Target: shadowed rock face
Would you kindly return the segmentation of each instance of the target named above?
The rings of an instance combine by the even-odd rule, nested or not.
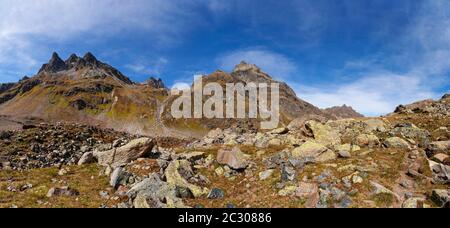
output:
[[[16,85],[15,83],[0,83],[0,94],[10,89]]]
[[[150,78],[147,82],[147,84],[154,88],[158,89],[162,89],[166,88],[164,83],[163,83],[162,79],[158,78],[160,79],[153,78],[155,77],[150,77]]]
[[[125,76],[119,71],[111,66],[100,61],[91,53],[87,52],[83,58],[78,57],[76,54],[73,54],[65,61],[62,60],[57,53],[53,53],[52,57],[47,64],[44,64],[37,74],[40,75],[46,74],[48,75],[57,74],[63,74],[68,73],[68,71],[76,72],[81,71],[88,71],[89,75],[102,76],[111,76],[118,79],[123,82],[127,84],[134,84],[129,78]]]
[[[52,55],[52,56],[48,63],[43,65],[41,69],[39,70],[39,74],[43,72],[54,73],[62,71],[67,70],[67,67],[65,63],[59,56],[55,51]]]

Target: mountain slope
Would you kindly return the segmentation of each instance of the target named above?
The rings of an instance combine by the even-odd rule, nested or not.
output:
[[[365,116],[355,111],[352,107],[345,105],[342,106],[337,106],[325,109],[323,111],[328,114],[338,119],[357,118],[361,118]]]
[[[255,129],[259,127],[259,119],[185,119],[177,120],[172,117],[170,112],[171,106],[177,96],[170,96],[168,91],[161,79],[150,78],[146,83],[135,83],[116,69],[109,65],[100,61],[89,52],[82,58],[73,54],[65,61],[60,58],[57,53],[54,53],[48,63],[43,65],[38,74],[30,78],[25,78],[17,83],[0,85],[0,115],[13,116],[17,118],[24,117],[32,117],[52,122],[65,121],[95,125],[136,134],[163,136],[192,137],[199,137],[207,133],[210,129],[240,126],[246,129]],[[310,114],[322,116],[328,119],[333,119],[333,117],[314,106],[298,98],[292,89],[285,83],[280,82],[280,98],[281,124],[286,125],[295,118]],[[230,74],[220,70],[203,78],[205,82],[217,82],[224,87],[226,83],[270,83],[277,82],[256,66],[242,62]],[[205,95],[203,102],[207,99]]]
[[[222,71],[217,71],[202,78],[204,84],[214,82],[219,84],[224,90],[224,98],[226,95],[225,89],[227,83],[242,83],[245,87],[249,83],[254,83],[256,84],[265,83],[270,86],[270,83],[279,83],[280,107],[280,125],[287,126],[293,120],[304,116],[315,115],[324,117],[326,119],[333,119],[333,117],[323,112],[318,108],[298,98],[295,93],[286,83],[280,82],[275,80],[255,65],[242,62],[230,73]],[[170,112],[171,103],[180,96],[170,96],[164,111],[163,120],[166,125],[173,127],[178,126],[182,126],[187,129],[211,129],[219,127],[223,129],[232,127],[235,128],[240,128],[244,130],[252,130],[260,128],[260,123],[263,119],[259,118],[255,119],[208,119],[204,118],[200,119],[184,119],[176,120],[171,117]],[[202,101],[206,101],[210,96],[204,96]],[[268,98],[270,99],[271,92],[269,88]],[[235,96],[235,110],[237,105]],[[248,95],[246,95],[246,100],[248,103]],[[192,86],[191,91],[195,90]],[[268,103],[270,106],[270,101]]]

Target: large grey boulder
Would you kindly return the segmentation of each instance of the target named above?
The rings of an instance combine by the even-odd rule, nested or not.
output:
[[[104,151],[94,150],[94,156],[98,161],[99,164],[103,166],[109,166],[114,169],[118,167],[124,166],[134,160],[140,158],[149,156],[152,152],[155,145],[155,140],[148,138],[142,138],[133,140],[129,143],[123,146],[118,148],[114,148],[110,150]]]
[[[154,173],[149,176],[150,177],[137,184],[131,189],[126,193],[133,201],[133,206],[136,208],[186,208],[181,199],[177,197],[176,187],[162,181],[158,175]]]

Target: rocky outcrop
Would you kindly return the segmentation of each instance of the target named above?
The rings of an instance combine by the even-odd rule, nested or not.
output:
[[[55,51],[52,55],[52,56],[48,63],[43,65],[39,71],[38,74],[45,73],[55,73],[67,70],[68,68],[66,64],[59,56]]]
[[[68,71],[75,72],[82,71],[86,72],[84,76],[101,76],[105,77],[108,76],[113,77],[127,84],[133,84],[133,82],[119,71],[111,66],[98,60],[92,53],[88,52],[82,59],[75,54],[73,54],[65,61],[62,60],[57,53],[53,53],[52,57],[47,64],[44,64],[39,71],[37,75],[45,74],[49,75],[56,74],[61,74],[68,73]]]
[[[164,89],[166,88],[164,83],[163,83],[162,79],[159,78],[157,79],[153,77],[151,77],[147,80],[147,84],[153,88],[160,89]]]
[[[16,85],[16,83],[0,83],[0,95],[5,92],[7,91]]]
[[[440,100],[432,100],[430,99],[417,102],[407,105],[401,105],[397,107],[394,113],[395,114],[424,114],[443,115],[447,116],[450,115],[450,106],[449,97],[448,95],[444,95]]]

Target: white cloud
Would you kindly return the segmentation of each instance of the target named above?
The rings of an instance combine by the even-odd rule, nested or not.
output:
[[[136,73],[145,74],[152,76],[161,76],[161,75],[164,70],[164,69],[168,63],[167,59],[163,57],[161,57],[154,60],[147,60],[141,59],[132,64],[129,64],[124,67],[128,68]]]
[[[285,80],[292,76],[296,72],[297,68],[295,64],[291,60],[284,56],[280,54],[270,51],[258,48],[250,49],[238,50],[227,53],[223,55],[216,59],[216,61],[220,66],[223,70],[231,71],[238,64],[242,61],[245,61],[249,63],[255,64],[270,75],[275,78]]]
[[[24,72],[29,72],[31,67],[36,68],[38,63],[36,59],[42,58],[41,53],[50,53],[57,44],[82,38],[87,42],[97,39],[104,40],[117,34],[129,34],[136,29],[147,32],[149,39],[160,46],[164,46],[179,42],[178,35],[188,30],[195,21],[196,17],[189,8],[195,5],[197,1],[136,0],[126,2],[119,0],[38,0],[0,0],[0,67],[5,72],[17,71]],[[0,81],[4,81],[6,77],[12,77],[12,75],[2,75]]]
[[[326,85],[311,87],[296,84],[295,89],[299,97],[320,107],[325,108],[335,106],[339,106],[345,104],[350,105],[358,111],[368,116],[376,116],[393,112],[395,108],[400,104],[408,104],[426,98],[433,98],[437,96],[420,78],[413,75],[399,75],[388,72],[381,72],[365,76],[351,83],[334,86]]]
[[[179,83],[174,83],[176,84],[172,85],[171,90],[175,90],[176,92],[176,90],[180,91],[187,90],[191,88],[191,85],[189,83],[181,82],[177,82]]]
[[[184,3],[180,1],[148,0],[138,0],[130,1],[125,3],[119,0],[104,0],[100,1],[90,0],[42,0],[38,1],[30,0],[2,0],[0,3],[0,37],[7,37],[25,35],[42,35],[48,38],[60,39],[69,38],[75,35],[85,32],[99,33],[103,35],[125,30],[135,27],[146,29],[162,36],[178,31],[181,22],[177,20],[190,15],[187,10],[183,9]]]
[[[373,116],[385,114],[393,112],[396,106],[430,98],[438,98],[443,95],[435,92],[443,89],[449,91],[450,61],[450,10],[450,2],[445,0],[425,1],[421,8],[412,20],[411,26],[407,28],[405,34],[399,34],[395,40],[391,40],[390,48],[397,53],[391,56],[381,53],[376,53],[365,58],[347,62],[343,68],[344,74],[349,70],[357,70],[357,75],[343,75],[358,79],[348,84],[334,85],[329,84],[310,86],[295,85],[296,91],[300,97],[323,108],[345,104],[353,106],[356,110],[366,115]],[[387,70],[387,64],[402,69],[402,74],[392,70]]]

